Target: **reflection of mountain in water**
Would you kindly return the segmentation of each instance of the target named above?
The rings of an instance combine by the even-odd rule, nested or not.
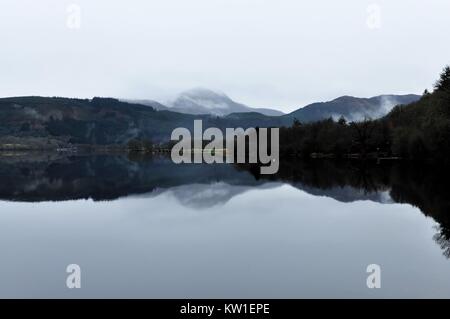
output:
[[[341,202],[351,202],[359,200],[368,200],[380,203],[393,203],[388,190],[372,191],[367,192],[362,189],[357,188],[349,186],[339,186],[333,187],[329,189],[322,189],[313,187],[300,183],[292,183],[293,186],[306,192],[312,195],[319,196],[323,196],[330,197],[337,200]]]
[[[0,185],[0,199],[12,201],[55,201],[92,198],[94,200],[111,200],[134,194],[145,194],[153,196],[163,192],[169,192],[181,202],[194,207],[206,207],[222,203],[235,196],[255,187],[274,187],[281,183],[287,183],[312,195],[330,197],[342,202],[350,202],[358,200],[369,200],[381,203],[409,203],[418,207],[426,214],[443,214],[450,206],[446,201],[446,172],[408,165],[388,164],[378,165],[374,164],[356,165],[349,162],[319,161],[310,161],[282,162],[278,174],[261,176],[256,173],[260,170],[254,167],[237,167],[225,164],[186,164],[176,165],[169,158],[116,155],[74,156],[66,157],[53,154],[41,154],[30,156],[18,156],[0,157],[0,174],[2,181]]]
[[[232,185],[222,182],[215,182],[211,184],[195,184],[179,186],[174,187],[167,190],[168,193],[179,201],[183,205],[189,207],[200,209],[205,209],[217,205],[225,203],[235,196],[242,194],[252,189],[256,186]],[[258,185],[258,189],[265,189],[279,186],[279,183],[266,183],[268,184]]]
[[[281,162],[278,175],[258,176],[259,168],[218,164],[214,165],[200,164],[175,165],[169,158],[157,157],[149,158],[114,155],[78,156],[64,157],[56,155],[41,154],[30,156],[0,156],[0,199],[11,201],[57,201],[77,199],[111,200],[130,195],[155,196],[164,193],[174,197],[183,205],[198,209],[202,209],[225,203],[233,197],[255,188],[271,188],[286,183],[313,195],[330,197],[343,202],[350,202],[358,200],[369,200],[381,203],[407,203],[418,207],[425,215],[433,217],[440,225],[435,240],[450,258],[450,197],[448,193],[447,182],[450,176],[450,170],[434,167],[416,166],[404,163],[386,163],[382,164],[323,161],[318,160],[307,162]]]
[[[112,156],[102,155],[101,156],[43,157],[30,161],[29,157],[3,158],[0,162],[0,174],[2,181],[0,188],[0,198],[12,201],[55,201],[79,199],[110,200],[134,194],[157,193],[170,189],[179,197],[181,202],[187,202],[195,195],[200,202],[203,196],[206,203],[198,203],[199,206],[207,206],[207,201],[215,205],[214,199],[215,195],[223,201],[252,187],[263,184],[262,180],[258,181],[248,172],[235,170],[231,165],[209,165],[205,164],[193,165],[176,165],[168,158],[159,157],[155,158],[129,158],[123,155]]]

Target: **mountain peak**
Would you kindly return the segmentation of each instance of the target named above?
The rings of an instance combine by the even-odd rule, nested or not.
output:
[[[197,87],[183,92],[178,96],[185,96],[195,98],[199,97],[204,98],[208,98],[206,97],[213,98],[217,98],[217,97],[230,99],[229,98],[225,93],[224,95],[224,93],[201,87]]]
[[[198,115],[201,114],[208,114],[216,116],[225,116],[234,113],[238,113],[257,112],[266,115],[273,116],[282,115],[283,113],[277,110],[260,108],[253,108],[234,101],[224,93],[204,88],[195,88],[190,90],[183,92],[172,102],[169,105],[173,111]]]
[[[358,98],[353,96],[347,95],[343,95],[345,96],[341,96],[337,98],[336,98],[330,102],[345,102],[358,100]]]

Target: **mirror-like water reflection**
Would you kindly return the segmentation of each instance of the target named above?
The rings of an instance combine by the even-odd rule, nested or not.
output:
[[[113,297],[202,298],[405,297],[450,297],[450,231],[449,198],[446,184],[450,175],[446,170],[401,163],[373,163],[318,161],[281,163],[277,176],[259,176],[257,168],[227,165],[175,165],[168,158],[115,155],[79,156],[65,157],[53,154],[28,155],[24,156],[2,156],[0,160],[0,248],[3,254],[0,276],[0,297]],[[65,267],[73,262],[82,267],[82,289],[67,290]],[[382,271],[382,289],[368,289],[366,285],[366,267],[370,264],[380,264]]]

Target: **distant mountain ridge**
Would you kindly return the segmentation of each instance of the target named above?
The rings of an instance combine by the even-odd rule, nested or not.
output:
[[[330,117],[336,120],[342,116],[348,121],[360,121],[366,118],[376,119],[386,115],[397,105],[405,105],[415,102],[420,99],[419,95],[410,94],[408,95],[381,95],[369,98],[360,98],[349,96],[343,96],[327,102],[322,102],[310,104],[286,115],[284,117],[295,118],[302,122],[308,122],[322,120]]]
[[[124,99],[125,102],[136,103],[150,106],[157,110],[167,110],[186,114],[201,115],[226,116],[233,113],[239,113],[256,112],[268,116],[280,116],[286,114],[278,110],[267,108],[258,108],[248,106],[234,101],[225,94],[202,88],[196,88],[181,93],[173,100],[166,103],[167,105],[151,100],[130,100]]]
[[[223,116],[235,113],[257,112],[258,113],[269,116],[279,116],[285,114],[282,112],[277,110],[266,108],[253,108],[234,101],[226,95],[222,93],[218,93],[207,89],[197,88],[182,93],[169,105],[172,111],[191,114],[209,114],[219,116]]]
[[[53,97],[22,97],[0,98],[0,148],[29,149],[53,148],[76,144],[102,145],[117,144],[123,145],[134,139],[147,139],[157,142],[169,142],[171,133],[175,128],[183,127],[192,131],[195,118],[203,120],[203,128],[216,127],[222,130],[231,127],[274,127],[291,126],[295,118],[304,123],[331,117],[336,118],[343,116],[350,120],[356,117],[374,117],[388,111],[394,103],[405,104],[420,98],[414,95],[400,96],[388,95],[365,99],[350,97],[342,97],[329,102],[316,103],[288,114],[277,116],[268,116],[256,111],[249,112],[238,103],[231,107],[229,103],[222,107],[228,111],[247,111],[245,112],[235,112],[221,116],[209,114],[191,114],[176,112],[174,107],[169,108],[162,104],[151,100],[145,100],[146,105],[135,103],[128,103],[111,98],[76,99]],[[216,98],[210,107],[217,109]],[[223,101],[228,101],[227,96],[222,96]],[[194,101],[199,102],[198,93]]]
[[[129,99],[121,99],[122,102],[124,102],[132,104],[138,104],[152,107],[154,110],[161,111],[167,111],[171,109],[167,106],[161,103],[154,100],[146,99],[135,99],[137,100]]]
[[[153,107],[156,110],[164,110],[186,114],[201,115],[210,115],[224,117],[236,113],[257,113],[271,117],[280,116],[283,123],[293,122],[294,117],[302,122],[307,122],[316,121],[329,118],[338,119],[342,116],[348,121],[358,121],[368,118],[374,119],[382,117],[391,111],[394,106],[409,104],[418,100],[421,96],[412,94],[404,95],[381,95],[368,98],[361,98],[350,96],[342,96],[330,101],[313,103],[287,114],[277,110],[265,108],[258,108],[250,107],[234,101],[226,95],[222,93],[218,93],[208,89],[198,88],[181,93],[176,99],[166,105],[152,100],[123,100],[127,102],[141,104]]]

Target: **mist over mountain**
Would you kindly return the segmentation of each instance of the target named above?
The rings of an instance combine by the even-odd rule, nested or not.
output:
[[[173,100],[165,105],[159,102],[152,100],[122,100],[126,102],[150,106],[156,110],[167,110],[180,113],[198,115],[210,115],[224,117],[233,114],[234,117],[239,116],[233,113],[251,113],[258,117],[257,113],[267,116],[272,117],[280,116],[281,118],[276,122],[291,123],[295,118],[302,122],[308,122],[326,119],[331,117],[336,120],[343,116],[347,121],[360,121],[366,118],[376,119],[386,115],[397,105],[404,105],[409,104],[418,100],[421,96],[412,94],[406,95],[381,95],[368,98],[361,98],[350,96],[342,96],[330,101],[313,103],[287,114],[274,109],[260,108],[254,108],[234,101],[225,94],[202,88],[199,88],[187,91],[180,94]]]
[[[366,118],[376,119],[384,116],[390,112],[396,105],[407,105],[420,99],[419,95],[410,94],[408,95],[382,95],[369,98],[360,98],[349,96],[343,96],[327,102],[322,102],[310,104],[291,113],[286,115],[286,117],[295,118],[302,122],[308,122],[331,118],[337,120],[342,116],[348,121],[360,121]]]
[[[121,99],[125,102],[134,103],[150,106],[156,110],[167,110],[180,113],[196,115],[210,115],[223,117],[233,113],[246,113],[250,112],[254,113],[258,113],[269,116],[282,116],[284,113],[278,110],[266,108],[254,108],[234,101],[225,94],[202,88],[197,88],[183,92],[172,100],[164,104],[154,100],[140,99],[142,100]]]
[[[17,97],[0,99],[0,118],[2,122],[0,129],[0,148],[28,149],[57,148],[65,145],[88,144],[93,145],[126,144],[133,139],[146,139],[155,142],[168,142],[172,131],[178,127],[184,127],[192,131],[195,118],[203,120],[203,128],[216,127],[222,130],[229,127],[290,127],[295,119],[305,123],[330,118],[337,119],[342,116],[349,120],[360,120],[366,117],[377,118],[386,114],[396,104],[407,104],[420,98],[415,95],[398,96],[394,95],[385,95],[367,99],[344,96],[329,102],[312,104],[291,113],[278,116],[270,116],[262,113],[278,112],[272,110],[251,108],[233,101],[225,95],[202,89],[182,93],[170,107],[153,100],[145,100],[124,102],[111,98],[75,99],[42,97]]]
[[[218,116],[225,116],[234,113],[256,112],[268,116],[279,116],[285,114],[279,110],[264,108],[254,108],[234,101],[225,94],[202,88],[196,88],[179,94],[177,98],[169,103],[168,105],[171,111],[190,114],[208,114]]]

